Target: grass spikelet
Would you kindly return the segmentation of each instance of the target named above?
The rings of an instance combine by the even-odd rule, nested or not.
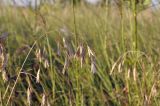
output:
[[[91,63],[91,71],[94,75],[97,71],[97,69],[95,60],[92,60]]]
[[[94,56],[94,54],[92,50],[91,50],[89,46],[87,46],[88,52],[89,57]]]
[[[9,81],[10,77],[6,70],[3,70],[2,73],[2,77],[4,82],[5,82]]]
[[[121,62],[118,66],[118,72],[121,73],[122,71],[122,64]]]
[[[61,56],[60,43],[58,41],[57,46],[57,55],[60,56]]]
[[[74,57],[77,58],[79,58],[81,63],[81,68],[82,68],[85,61],[85,56],[86,52],[85,54],[85,49],[83,45],[84,44],[80,44],[80,46],[78,47]]]
[[[31,87],[28,87],[27,92],[27,101],[29,106],[32,106],[32,100],[33,92]]]
[[[130,79],[130,76],[131,72],[130,67],[127,72],[129,72],[127,74],[127,78]]]
[[[80,46],[80,50],[81,62],[81,69],[85,61],[85,49],[82,43]]]
[[[88,50],[88,54],[90,58],[91,62],[91,71],[94,75],[97,71],[96,62],[95,56],[93,52],[90,48],[91,47],[87,46]]]
[[[4,48],[2,44],[0,44],[0,73],[3,69],[3,65],[5,60],[4,52]]]
[[[42,60],[42,54],[40,49],[37,49],[35,53],[37,61],[38,60],[41,64]]]
[[[40,70],[39,68],[37,74],[36,78],[36,82],[39,83],[40,81]]]
[[[133,77],[134,81],[137,81],[137,71],[135,66],[133,69]]]
[[[68,56],[66,56],[64,66],[62,72],[64,75],[69,66],[69,60]]]
[[[41,106],[46,106],[47,102],[47,98],[45,94],[43,93],[42,97]]]
[[[45,59],[44,62],[44,67],[47,69],[49,67],[49,63],[48,59]]]
[[[74,56],[76,58],[80,58],[80,47],[78,47],[76,52]]]
[[[75,53],[74,52],[73,46],[72,45],[70,39],[64,38],[63,36],[63,41],[64,47],[67,51],[68,55],[71,57],[73,57]]]
[[[152,98],[153,96],[153,98],[158,95],[157,86],[156,88],[156,83],[154,83],[151,89],[148,100],[148,103],[150,103]]]

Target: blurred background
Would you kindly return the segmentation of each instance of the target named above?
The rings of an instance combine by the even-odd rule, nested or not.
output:
[[[25,7],[30,6],[35,7],[36,5],[40,5],[42,3],[48,3],[54,5],[59,3],[66,4],[70,2],[71,3],[72,1],[76,4],[77,3],[83,3],[81,2],[86,3],[88,3],[93,5],[97,5],[101,4],[102,5],[110,3],[116,3],[121,1],[121,0],[1,0],[1,4],[9,5],[13,5]],[[159,5],[160,0],[136,0],[136,1],[146,5],[146,4],[153,5],[156,9],[158,6],[156,5]],[[132,0],[122,0],[122,1],[125,1],[128,2]]]

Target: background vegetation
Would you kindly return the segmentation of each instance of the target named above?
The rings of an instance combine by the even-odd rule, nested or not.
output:
[[[31,8],[18,7],[12,6],[0,7],[0,64],[1,68],[0,75],[0,105],[3,106],[7,105],[10,106],[60,106],[144,106],[158,106],[160,103],[160,55],[159,40],[160,42],[159,30],[160,24],[159,11],[153,12],[151,8],[142,8],[142,6],[134,0],[130,5],[126,5],[123,1],[115,5],[96,6],[81,4],[76,6],[72,4],[65,7],[59,5],[53,6],[44,3],[41,7]]]

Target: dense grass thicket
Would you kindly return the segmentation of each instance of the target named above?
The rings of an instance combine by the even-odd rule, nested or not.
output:
[[[160,18],[159,11],[154,12],[150,9],[138,10],[137,6],[132,5],[133,9],[122,5],[119,7],[101,7],[85,6],[83,5],[74,7],[70,6],[63,8],[59,6],[54,6],[44,5],[36,9],[16,7],[0,7],[0,65],[1,69],[0,74],[0,106],[8,105],[9,106],[159,106],[160,104],[160,34]]]

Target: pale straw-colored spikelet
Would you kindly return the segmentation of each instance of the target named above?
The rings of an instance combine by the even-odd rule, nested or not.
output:
[[[81,61],[81,69],[85,61],[85,49],[83,45],[81,43],[80,47],[80,51]]]
[[[44,92],[43,94],[41,104],[41,106],[46,106],[47,104],[47,98]]]
[[[72,57],[74,56],[74,51],[73,47],[71,43],[72,42],[67,39],[63,37],[63,42],[65,50],[66,49],[69,56]]]
[[[122,64],[121,62],[118,66],[118,72],[121,73],[122,71]]]
[[[135,82],[137,79],[137,71],[135,66],[133,69],[133,78]]]
[[[47,99],[47,106],[51,106],[51,105]]]
[[[0,73],[3,69],[2,70],[5,58],[4,53],[4,49],[2,45],[0,43]]]
[[[44,66],[45,68],[49,68],[49,63],[48,59],[44,59]]]
[[[89,46],[87,46],[88,52],[89,57],[94,56],[94,54],[92,50],[91,50]]]
[[[2,73],[2,77],[4,81],[5,82],[9,81],[9,75],[6,70],[3,70]]]
[[[63,42],[64,48],[67,48],[68,46],[65,38],[63,36]]]
[[[94,75],[97,71],[96,62],[95,56],[93,52],[90,48],[91,47],[87,46],[88,50],[88,54],[90,58],[91,62],[91,71]]]
[[[79,45],[74,56],[74,58],[80,58],[80,48]]]
[[[151,99],[154,98],[156,98],[154,97],[158,95],[157,86],[156,88],[156,84],[155,82],[152,86],[150,93],[148,97],[147,103],[150,104],[151,103]]]
[[[80,59],[81,67],[82,68],[85,61],[85,49],[83,45],[81,44],[77,49],[77,50],[74,57]]]
[[[9,58],[8,54],[5,54],[4,57],[3,65],[2,67],[3,71],[7,66],[8,62],[8,56]]]
[[[29,87],[28,86],[27,93],[27,101],[29,106],[32,106],[32,94],[33,92],[31,88]]]
[[[40,83],[40,70],[39,68],[37,74],[36,78],[36,82],[39,83]]]
[[[96,63],[93,61],[91,61],[91,71],[94,75],[97,71]]]
[[[40,49],[37,49],[35,53],[37,61],[38,60],[41,64],[42,60],[42,54]]]
[[[8,35],[7,31],[6,33],[2,33],[2,35],[0,37],[0,72],[3,71],[6,66],[7,62],[6,50],[5,49],[4,43]]]
[[[110,76],[112,74],[117,64],[117,62],[115,62],[112,66],[110,73]]]
[[[64,75],[69,66],[69,60],[68,56],[66,56],[64,66],[62,72]]]
[[[68,37],[72,34],[71,33],[67,27],[66,26],[62,26],[64,27],[60,28],[60,32],[64,34],[63,35],[66,37]]]
[[[60,43],[58,41],[57,46],[57,55],[60,56],[61,56]]]
[[[151,89],[150,96],[150,98],[153,97],[157,96],[158,92],[157,90],[156,83],[154,83]]]
[[[127,72],[129,72],[127,74],[127,78],[130,79],[130,76],[131,72],[130,67]]]

